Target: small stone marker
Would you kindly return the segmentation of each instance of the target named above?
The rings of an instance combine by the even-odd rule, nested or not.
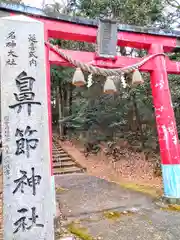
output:
[[[4,198],[3,208],[4,220],[4,240],[53,240],[54,238],[51,185],[49,144],[47,99],[46,78],[45,53],[44,38],[44,25],[40,22],[24,16],[0,18],[1,37],[0,42],[1,70],[1,107],[2,129],[3,152]]]

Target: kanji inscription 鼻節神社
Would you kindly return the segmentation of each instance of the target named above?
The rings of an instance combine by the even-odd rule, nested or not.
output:
[[[53,212],[51,209],[52,204],[50,166],[49,140],[48,127],[48,116],[45,61],[44,34],[44,27],[42,23],[23,16],[18,17],[9,17],[0,19],[1,29],[1,38],[0,42],[1,56],[1,105],[2,127],[2,138],[4,150],[3,156],[4,192],[4,204],[3,208],[4,216],[4,240],[41,240],[54,240],[53,225]],[[50,191],[47,191],[48,185]]]

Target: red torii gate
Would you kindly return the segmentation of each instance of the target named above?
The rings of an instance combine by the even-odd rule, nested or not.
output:
[[[151,84],[154,105],[155,111],[157,128],[159,140],[164,186],[165,197],[169,199],[170,198],[180,199],[180,158],[179,143],[174,114],[168,82],[168,73],[180,74],[180,63],[171,61],[166,57],[159,55],[142,66],[139,70],[143,71],[150,72]],[[177,47],[177,38],[168,36],[154,35],[144,33],[128,32],[118,32],[118,46],[125,46],[137,48],[143,48],[148,49],[149,54],[163,53],[171,51]],[[45,27],[46,41],[48,37],[91,42],[96,42],[97,28],[90,26],[85,26],[68,22],[57,22],[50,20],[43,20]],[[143,59],[138,58],[124,57],[118,57],[116,61],[102,59],[98,60],[95,57],[95,53],[89,52],[72,51],[66,50],[66,54],[70,55],[72,58],[82,62],[89,63],[99,67],[114,68],[119,68],[131,65],[138,62]],[[66,66],[70,66],[70,64],[58,55],[52,51],[47,50],[48,54],[47,63]]]
[[[140,67],[140,70],[146,72],[150,72],[151,85],[153,98],[159,142],[163,176],[165,198],[174,202],[180,201],[180,159],[179,142],[174,114],[168,82],[168,74],[180,74],[180,62],[171,61],[162,55],[158,55],[150,60]],[[61,16],[57,19],[49,18],[42,11],[42,16],[26,11],[26,13],[19,11],[15,11],[11,9],[5,9],[0,7],[0,10],[7,11],[11,14],[26,14],[44,23],[45,42],[50,38],[54,38],[95,43],[97,34],[97,22],[93,20],[89,20],[80,18],[71,18],[67,16]],[[118,45],[141,49],[147,49],[149,54],[153,54],[169,52],[180,49],[179,40],[180,32],[176,31],[164,30],[160,31],[156,29],[148,29],[140,27],[134,27],[126,25],[120,25],[118,30]],[[143,59],[139,58],[123,57],[122,56],[118,57],[116,61],[95,58],[95,53],[89,52],[63,50],[74,59],[86,63],[90,63],[96,66],[106,68],[119,68],[131,65],[138,62]],[[65,66],[70,66],[69,62],[68,62],[51,50],[46,45],[47,82],[49,105],[49,129],[50,139],[52,135],[51,124],[50,79],[50,64]]]

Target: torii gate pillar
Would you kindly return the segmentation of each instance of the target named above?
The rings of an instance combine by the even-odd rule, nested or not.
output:
[[[180,158],[179,143],[176,125],[174,113],[171,98],[168,81],[168,77],[166,65],[165,56],[161,55],[163,56],[158,56],[152,60],[153,62],[153,70],[151,73],[151,83],[154,106],[156,119],[157,129],[159,139],[159,143],[161,159],[164,188],[165,199],[172,203],[180,202]],[[149,54],[163,53],[163,46],[153,44],[149,50]]]

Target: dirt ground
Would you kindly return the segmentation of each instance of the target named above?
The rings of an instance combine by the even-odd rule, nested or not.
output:
[[[113,181],[119,183],[127,183],[131,184],[131,183],[145,186],[152,187],[159,192],[163,191],[162,190],[162,177],[155,177],[153,173],[153,166],[151,161],[146,161],[143,153],[130,153],[128,158],[123,158],[113,164],[112,159],[106,156],[103,151],[96,155],[92,155],[85,157],[83,153],[83,148],[77,142],[73,143],[69,141],[60,142],[61,146],[71,155],[83,166],[87,168],[88,175],[89,174],[109,181]]]
[[[61,227],[57,228],[56,236],[57,236],[56,240],[69,240],[72,238],[60,238],[63,237],[68,237],[74,235],[74,240],[82,239],[91,240],[172,240],[179,240],[180,230],[180,216],[179,207],[170,208],[161,204],[159,205],[152,198],[145,194],[121,187],[120,185],[85,173],[78,174],[67,174],[56,176],[56,186],[60,188],[57,194],[57,201],[62,215],[61,222]]]

